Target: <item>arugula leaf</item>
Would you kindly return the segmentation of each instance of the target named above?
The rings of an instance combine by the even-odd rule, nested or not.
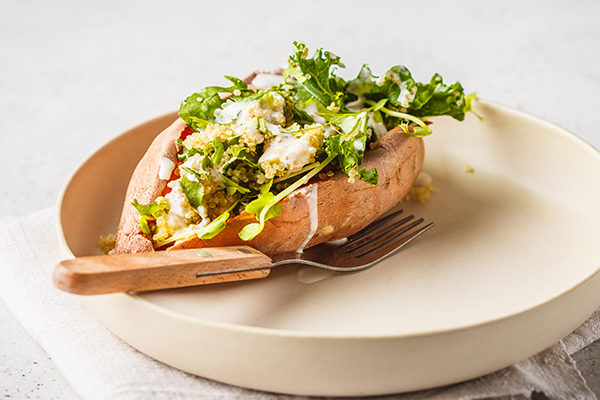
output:
[[[224,102],[219,95],[221,93],[234,93],[233,100],[239,100],[254,94],[244,82],[237,78],[226,76],[225,78],[232,82],[233,85],[229,87],[213,86],[207,87],[200,91],[189,96],[182,103],[178,115],[191,127],[197,131],[206,127],[208,123],[215,122],[215,110],[219,109]]]
[[[378,182],[378,173],[376,169],[377,168],[371,168],[373,169],[367,171],[365,168],[361,168],[358,172],[360,176],[360,179],[364,181],[373,185],[376,185]]]
[[[191,127],[197,131],[206,127],[214,118],[214,112],[221,107],[223,102],[219,96],[219,92],[223,91],[224,88],[218,87],[207,87],[201,91],[193,94],[184,100],[181,105],[178,115]]]
[[[226,162],[225,162],[221,168],[222,172],[228,170],[235,162],[239,161],[243,161],[256,168],[258,168],[257,159],[257,155],[253,156],[252,154],[248,152],[246,148],[240,145],[233,145],[229,148],[231,148],[232,157]]]
[[[296,91],[295,95],[297,102],[302,103],[313,97],[317,99],[322,105],[327,106],[333,103],[339,105],[343,94],[340,89],[343,87],[344,81],[334,75],[333,70],[335,66],[339,66],[343,67],[339,57],[328,51],[323,51],[323,49],[317,49],[311,59],[307,57],[308,49],[304,43],[294,42],[295,49],[294,53],[290,56],[288,66],[284,73],[284,77],[287,81],[290,76],[295,78],[295,85]]]
[[[140,204],[135,198],[131,204],[136,208],[140,215],[150,215],[155,218],[163,211],[167,210],[168,206],[165,200],[162,197],[160,200],[156,200],[146,205]]]
[[[184,174],[179,181],[183,191],[187,198],[191,206],[196,209],[202,204],[202,200],[204,195],[204,187],[202,183],[192,180],[188,178],[187,174]]]
[[[250,190],[240,185],[223,174],[220,175],[223,179],[225,183],[226,188],[225,189],[228,195],[232,195],[238,192],[242,194],[245,194],[250,192]]]
[[[213,155],[210,158],[213,165],[216,165],[220,163],[224,153],[225,149],[225,147],[223,143],[217,139],[213,139],[210,143],[211,143],[214,149]]]
[[[177,233],[170,237],[156,242],[155,247],[161,247],[167,244],[175,242],[179,240],[186,239],[192,236],[197,236],[201,239],[211,239],[223,230],[226,226],[226,222],[229,218],[231,210],[239,203],[235,202],[231,207],[210,223],[202,228],[198,228],[188,231]]]
[[[233,94],[230,99],[237,101],[247,98],[254,95],[254,91],[248,87],[246,83],[244,83],[241,79],[231,76],[223,76],[233,84],[230,88],[229,86],[226,91]]]
[[[198,180],[199,181],[206,180],[209,178],[209,174],[207,171],[201,170],[197,170],[192,168],[186,167],[180,167],[182,170],[195,176]]]
[[[194,148],[188,148],[184,145],[182,140],[177,138],[176,143],[181,147],[181,151],[177,154],[177,158],[180,160],[185,161],[189,158],[196,154],[201,153],[201,152]]]
[[[146,235],[151,235],[152,233],[148,222],[153,221],[163,212],[168,211],[168,204],[164,198],[160,198],[159,200],[156,200],[146,205],[140,204],[135,198],[131,204],[135,207],[140,215],[139,223],[141,231]]]
[[[152,232],[149,226],[148,221],[154,221],[155,219],[151,217],[144,215],[140,217],[139,222],[140,228],[143,234],[147,235],[151,235],[153,233]]]

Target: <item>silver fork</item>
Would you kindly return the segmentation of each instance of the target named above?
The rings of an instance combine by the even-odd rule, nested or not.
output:
[[[292,253],[278,255],[271,258],[249,246],[235,246],[103,256],[82,257],[61,261],[55,268],[53,275],[54,284],[61,290],[77,294],[101,294],[119,292],[142,291],[190,286],[242,280],[263,278],[267,276],[273,268],[291,264],[302,264],[339,272],[353,272],[366,269],[393,254],[432,227],[433,223],[424,224],[423,218],[415,219],[414,215],[404,216],[402,209],[390,213],[342,242],[321,244],[307,249],[300,254]]]
[[[338,272],[355,272],[369,268],[386,258],[392,255],[432,227],[435,223],[431,222],[424,224],[424,218],[415,219],[415,215],[404,216],[404,209],[398,209],[377,220],[365,228],[343,240],[325,243],[305,249],[302,253],[288,253],[272,256],[272,264],[267,267],[271,269],[280,266],[294,264],[303,264]],[[262,267],[240,268],[234,268],[222,271],[198,272],[195,276],[200,277],[257,270],[266,268]]]

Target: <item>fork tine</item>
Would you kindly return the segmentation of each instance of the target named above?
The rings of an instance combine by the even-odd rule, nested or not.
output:
[[[411,221],[407,224],[400,224],[393,227],[393,230],[391,230],[384,235],[381,235],[375,239],[363,244],[362,245],[351,250],[349,253],[353,253],[352,255],[356,257],[357,255],[364,254],[382,247],[386,245],[392,241],[396,238],[408,232],[425,221],[422,217],[417,220]]]
[[[401,209],[386,216],[375,221],[369,225],[358,232],[347,237],[348,241],[344,243],[346,245],[353,242],[359,240],[366,235],[372,232],[383,225],[388,223],[388,222],[405,211]]]
[[[361,253],[355,256],[357,258],[361,258],[367,256],[372,260],[379,260],[384,257],[386,257],[396,252],[429,229],[435,224],[431,222],[426,225],[422,226],[407,235],[405,234],[420,224],[422,221],[417,223],[417,219],[408,229],[398,233],[384,242]]]
[[[368,231],[366,231],[357,236],[351,237],[341,246],[345,250],[356,247],[366,242],[374,240],[393,229],[399,224],[403,224],[415,218],[413,214],[400,219],[400,213],[389,217],[382,223],[380,220],[373,223],[368,227]]]
[[[378,229],[365,237],[355,241],[346,244],[341,247],[347,253],[357,250],[366,246],[393,231],[414,219],[414,215],[411,215],[397,221],[392,221],[392,223],[387,223],[380,227],[377,227]]]
[[[364,254],[381,247],[393,240],[397,237],[410,231],[410,230],[424,222],[423,218],[417,219],[419,220],[412,221],[408,224],[400,224],[395,226],[384,235],[380,235],[375,239],[365,243],[355,248],[347,253],[353,253],[352,256],[356,256],[358,254]]]

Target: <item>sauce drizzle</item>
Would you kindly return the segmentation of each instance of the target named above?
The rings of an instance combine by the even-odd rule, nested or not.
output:
[[[318,209],[318,185],[314,184],[299,190],[305,194],[305,199],[307,203],[309,210],[309,220],[310,218],[309,232],[305,239],[295,252],[301,254],[306,246],[316,233],[318,226],[319,222]]]

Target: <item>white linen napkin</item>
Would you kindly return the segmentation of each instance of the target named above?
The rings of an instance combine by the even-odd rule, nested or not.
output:
[[[45,209],[27,217],[0,217],[0,297],[18,320],[54,361],[66,379],[84,399],[145,399],[150,398],[173,399],[301,399],[295,396],[284,396],[244,389],[193,376],[162,364],[135,350],[113,335],[82,307],[76,296],[60,292],[51,284],[51,271],[60,258],[57,239],[54,209]],[[534,391],[543,392],[551,399],[597,399],[585,383],[570,355],[600,338],[600,310],[595,312],[585,324],[560,342],[539,354],[512,366],[486,376],[455,385],[418,392],[386,396],[385,399],[410,400],[422,399],[443,400],[500,399],[528,399]]]

